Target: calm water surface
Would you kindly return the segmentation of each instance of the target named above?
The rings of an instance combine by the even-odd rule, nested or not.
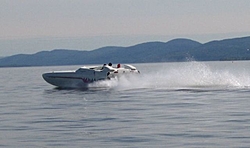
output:
[[[48,84],[42,79],[41,73],[54,70],[69,70],[76,69],[80,66],[40,67],[18,68],[1,68],[0,91],[0,147],[53,147],[212,147],[250,147],[250,62],[246,61],[241,62],[201,62],[142,64],[134,65],[141,71],[140,75],[123,78],[118,80],[99,82],[92,85],[87,89],[75,90],[77,89],[68,90],[58,89]]]

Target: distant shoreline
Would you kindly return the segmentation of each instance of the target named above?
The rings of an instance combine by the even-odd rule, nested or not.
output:
[[[104,63],[97,63],[95,64],[81,64],[73,65],[75,64],[71,65],[42,65],[30,66],[32,65],[24,66],[0,66],[0,68],[18,68],[33,67],[46,67],[61,66],[75,66],[84,65],[82,66],[87,65],[101,65]],[[208,61],[194,61],[196,60],[192,61],[184,61],[168,62],[151,62],[154,63],[179,63],[184,62],[182,63],[191,62],[239,62],[250,61],[250,59],[248,60],[240,60],[242,59],[238,60],[236,59],[234,60],[224,60]],[[128,63],[131,64],[144,64],[148,62],[143,62],[145,63]],[[149,64],[151,64],[150,62]]]
[[[212,41],[204,44],[188,39],[184,39],[182,38],[171,40],[167,42],[149,42],[138,44],[133,46],[125,47],[112,46],[104,47],[89,51],[73,50],[61,49],[57,49],[50,51],[43,51],[33,54],[19,54],[0,58],[0,67],[20,67],[43,66],[57,66],[76,65],[97,64],[101,64],[109,62],[118,63],[150,63],[173,62],[184,62],[189,61],[186,59],[193,59],[196,61],[229,61],[250,60],[250,37],[245,37]]]

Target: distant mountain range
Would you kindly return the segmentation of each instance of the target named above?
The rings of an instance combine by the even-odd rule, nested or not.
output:
[[[64,49],[57,49],[50,51],[43,51],[33,54],[19,54],[7,57],[0,58],[0,67],[30,66],[41,66],[64,65],[70,65],[93,64],[99,64],[112,62],[115,63],[140,63],[163,62],[177,62],[186,61],[190,59],[198,61],[209,61],[232,60],[250,60],[250,37],[244,37],[240,38],[227,39],[218,41],[212,41],[204,44],[188,39],[176,39],[166,42],[148,42],[128,47],[117,47],[113,46],[105,47],[97,49],[90,51],[70,50]]]

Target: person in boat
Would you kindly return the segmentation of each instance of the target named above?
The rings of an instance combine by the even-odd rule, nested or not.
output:
[[[121,64],[117,64],[117,68],[120,68],[121,66]]]
[[[112,67],[112,63],[109,63],[108,66]]]
[[[106,65],[107,64],[103,64],[103,67],[100,69],[103,70],[103,69]]]

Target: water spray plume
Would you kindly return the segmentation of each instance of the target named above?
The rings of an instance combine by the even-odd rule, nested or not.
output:
[[[210,89],[216,88],[245,87],[250,87],[250,80],[249,76],[250,74],[245,71],[234,71],[226,69],[221,68],[217,69],[213,67],[209,66],[209,64],[194,61],[192,62],[166,64],[159,66],[153,67],[153,69],[148,69],[148,71],[145,71],[139,75],[134,75],[126,76],[116,79],[94,83],[92,86],[98,87],[107,87],[117,89],[139,89],[143,88],[150,89],[169,89],[190,88],[198,89],[205,88],[212,88]]]

